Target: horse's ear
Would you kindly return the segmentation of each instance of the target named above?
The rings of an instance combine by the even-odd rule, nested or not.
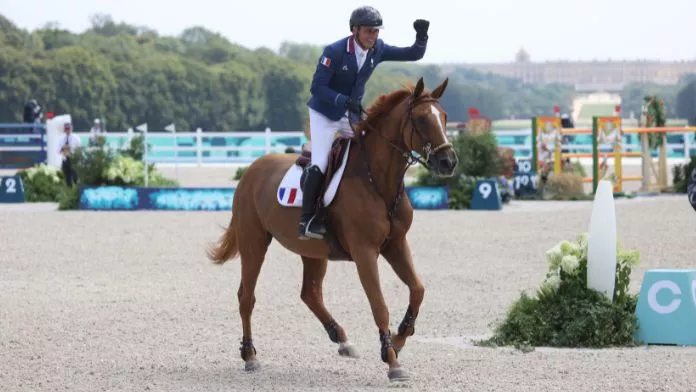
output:
[[[446,78],[431,94],[432,97],[438,99],[442,96],[448,84],[448,78]]]
[[[424,84],[422,76],[418,81],[413,92],[413,97],[416,98],[420,96],[424,89]]]

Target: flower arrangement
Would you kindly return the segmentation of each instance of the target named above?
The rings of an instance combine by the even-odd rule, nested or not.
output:
[[[57,201],[60,192],[63,185],[63,176],[62,171],[51,166],[42,163],[26,169],[19,170],[17,174],[21,177],[24,189],[26,202],[52,202]]]
[[[621,244],[617,244],[616,280],[613,300],[609,300],[604,294],[587,287],[587,264],[588,234],[583,232],[573,241],[561,241],[546,252],[548,268],[545,278],[539,286],[534,297],[522,292],[521,297],[509,309],[506,319],[496,328],[494,336],[478,343],[484,345],[583,347],[631,346],[637,343],[633,338],[638,324],[634,313],[637,302],[637,295],[632,295],[629,291],[631,269],[639,263],[639,251],[622,249]]]
[[[144,183],[144,161],[138,161],[129,156],[117,155],[112,162],[106,169],[105,177],[112,183],[123,185],[134,185]]]

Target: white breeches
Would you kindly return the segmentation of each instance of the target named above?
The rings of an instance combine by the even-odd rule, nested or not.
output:
[[[340,133],[348,137],[352,137],[354,133],[346,116],[337,121],[332,121],[322,114],[309,107],[310,134],[311,144],[311,164],[318,166],[321,172],[325,173],[328,165],[329,155],[335,136]]]

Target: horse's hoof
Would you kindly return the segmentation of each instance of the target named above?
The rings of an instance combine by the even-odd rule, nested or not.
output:
[[[389,370],[388,375],[390,382],[401,382],[408,381],[410,378],[407,371],[401,367],[397,367]]]
[[[350,357],[353,358],[358,358],[357,350],[355,348],[351,343],[347,342],[343,343],[340,343],[339,346],[338,352],[340,356]]]
[[[245,371],[250,372],[252,372],[258,370],[260,367],[261,366],[259,361],[257,360],[253,360],[251,361],[245,362]]]

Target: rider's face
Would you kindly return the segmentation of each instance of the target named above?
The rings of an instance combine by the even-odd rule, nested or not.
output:
[[[360,26],[357,31],[357,38],[359,43],[364,49],[368,49],[373,47],[379,35],[379,29],[372,27]]]

